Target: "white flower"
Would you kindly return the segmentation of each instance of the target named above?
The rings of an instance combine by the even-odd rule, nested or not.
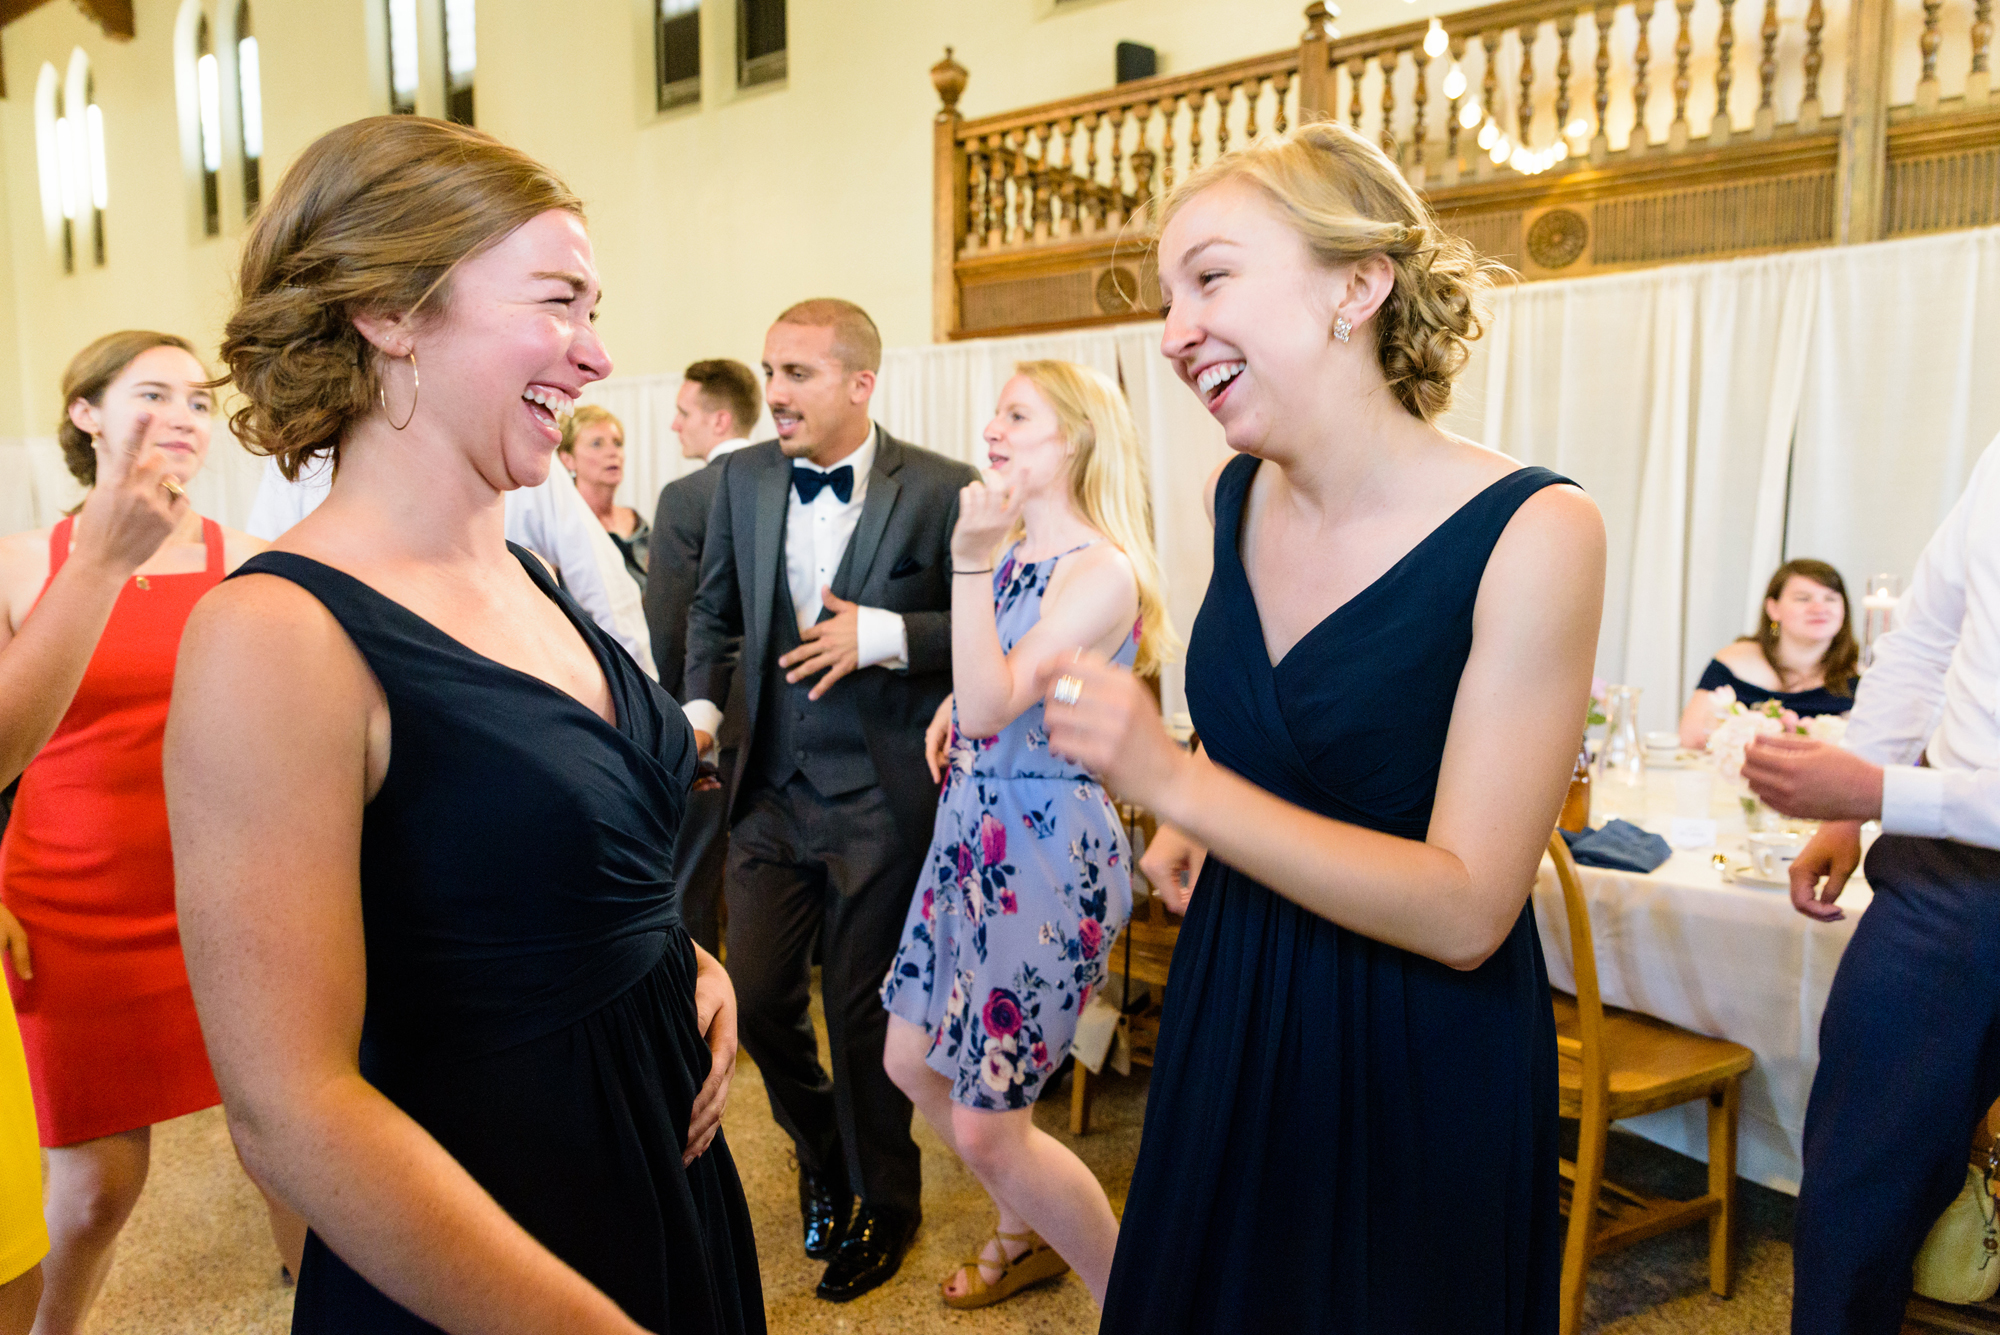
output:
[[[1756,736],[1781,733],[1783,724],[1774,708],[1752,709],[1736,701],[1730,688],[1722,687],[1715,692],[1719,700],[1726,692],[1729,697],[1724,708],[1719,709],[1719,722],[1707,741],[1706,751],[1715,758],[1719,774],[1731,781],[1739,778],[1747,749]]]
[[[1810,717],[1801,721],[1801,726],[1805,734],[1814,740],[1837,746],[1843,744],[1848,722],[1846,715],[1829,714]]]
[[[981,1065],[981,1079],[988,1087],[998,1093],[1005,1093],[1016,1081],[1020,1067],[1013,1054],[1016,1044],[1011,1037],[1006,1039],[987,1038]]]

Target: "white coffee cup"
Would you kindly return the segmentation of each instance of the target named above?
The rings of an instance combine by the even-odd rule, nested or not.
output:
[[[1752,865],[1758,876],[1767,880],[1776,881],[1788,879],[1790,866],[1804,845],[1803,835],[1789,831],[1771,831],[1752,834],[1748,837],[1747,846]]]

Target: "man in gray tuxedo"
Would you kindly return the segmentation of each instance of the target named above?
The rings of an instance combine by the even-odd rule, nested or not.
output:
[[[817,1294],[845,1302],[895,1274],[920,1218],[920,1158],[910,1132],[912,1106],[882,1068],[887,1017],[878,996],[927,853],[938,792],[924,761],[924,730],[950,688],[950,543],[960,489],[978,477],[974,469],[889,437],[868,416],[881,347],[874,323],[853,303],[822,298],[792,307],[770,328],[764,351],[765,394],[780,438],[737,451],[721,463],[688,630],[685,707],[705,750],[740,668],[745,715],[730,796],[728,968],[738,992],[740,1038],[765,1079],[775,1116],[796,1145],[807,1254],[831,1258]],[[808,1008],[814,942],[823,952],[822,989],[833,1071],[822,1070]]]
[[[643,609],[662,686],[685,704],[686,633],[689,611],[698,585],[708,514],[720,482],[719,460],[751,443],[747,438],[759,415],[761,395],[756,375],[748,366],[730,359],[709,359],[690,364],[678,393],[672,426],[685,458],[702,460],[707,465],[664,486],[660,493],[652,526]],[[711,953],[720,956],[720,918],[727,839],[726,791],[714,785],[691,792],[676,844],[676,878],[683,923],[693,940]],[[724,704],[725,725],[719,738],[721,770],[734,771],[743,709],[738,695]]]

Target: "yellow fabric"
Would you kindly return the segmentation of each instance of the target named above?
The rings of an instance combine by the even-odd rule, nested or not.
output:
[[[44,1220],[40,1149],[24,1051],[10,996],[4,983],[0,983],[0,1283],[6,1283],[25,1273],[48,1253],[49,1241]]]

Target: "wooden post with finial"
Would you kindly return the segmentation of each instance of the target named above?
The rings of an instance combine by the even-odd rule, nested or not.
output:
[[[1332,20],[1339,15],[1338,5],[1322,0],[1314,0],[1305,9],[1306,24],[1300,44],[1298,110],[1297,123],[1302,125],[1314,121],[1335,118],[1336,91],[1329,55],[1330,40],[1338,34],[1331,27]]]
[[[966,157],[958,142],[962,119],[957,105],[968,81],[968,71],[954,60],[952,47],[946,46],[944,58],[930,69],[930,77],[942,104],[934,120],[934,241],[933,330],[935,341],[946,341],[957,330],[960,315],[955,263],[960,238],[967,234],[968,184]]]

